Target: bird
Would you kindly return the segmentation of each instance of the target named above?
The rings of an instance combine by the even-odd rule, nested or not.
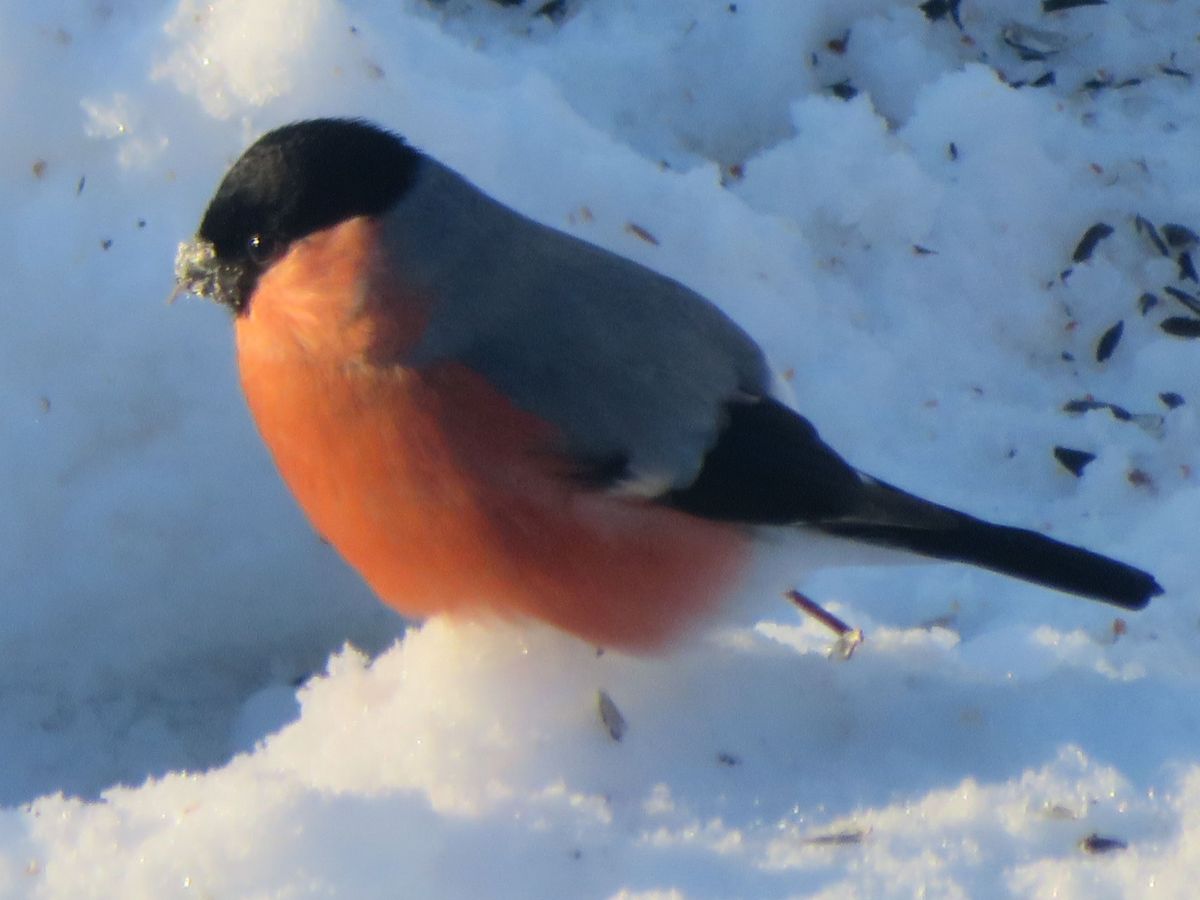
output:
[[[214,300],[232,312],[239,377],[247,405],[279,472],[314,527],[387,604],[407,617],[537,620],[597,645],[638,653],[661,650],[715,614],[746,571],[756,539],[773,529],[824,535],[982,568],[1133,611],[1163,591],[1152,574],[1018,526],[995,524],[916,496],[858,470],[820,438],[815,425],[776,395],[777,380],[757,342],[715,305],[678,281],[516,212],[392,131],[361,118],[301,120],[269,131],[247,148],[222,178],[192,239],[180,244],[175,263],[176,291]]]

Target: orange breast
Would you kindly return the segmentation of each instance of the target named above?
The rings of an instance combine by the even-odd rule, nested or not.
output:
[[[394,348],[413,338],[421,320],[419,298],[391,297],[387,306],[374,307],[362,274],[372,270],[373,231],[357,219],[308,241],[265,275],[247,314],[237,320],[238,363],[248,404],[283,477],[312,522],[387,603],[410,617],[442,613],[466,616],[533,617],[602,645],[638,650],[654,648],[702,617],[722,598],[748,553],[748,539],[736,526],[708,522],[642,501],[586,490],[572,480],[561,457],[555,428],[518,409],[472,371],[453,363],[419,371],[369,362],[382,333]],[[412,315],[382,320],[378,310],[405,302]],[[296,302],[304,290],[314,302]]]

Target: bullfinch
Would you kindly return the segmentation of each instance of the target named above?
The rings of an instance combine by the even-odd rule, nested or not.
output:
[[[1031,531],[992,523],[925,500],[858,471],[822,440],[810,422],[772,395],[772,375],[757,343],[708,300],[668,277],[520,215],[392,133],[361,120],[321,119],[290,124],[262,136],[230,167],[204,214],[195,239],[181,245],[175,266],[179,290],[215,299],[233,313],[240,378],[249,408],[280,472],[315,527],[389,606],[412,618],[440,614],[537,619],[600,645],[645,652],[659,647],[714,611],[747,564],[755,535],[765,527],[806,530],[980,567],[1131,610],[1143,607],[1162,588],[1144,571]]]

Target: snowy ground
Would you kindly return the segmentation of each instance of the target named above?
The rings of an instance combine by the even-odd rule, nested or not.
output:
[[[566,0],[557,16],[475,0],[59,1],[0,6],[1,204],[0,494],[0,895],[59,897],[380,897],[1191,896],[1200,873],[1200,630],[1194,537],[1200,517],[1200,344],[1165,332],[1200,287],[1178,258],[1200,223],[1200,9],[1185,0],[1123,0],[1047,13],[1036,0],[918,4],[883,0]],[[226,313],[194,299],[166,306],[175,244],[190,235],[223,169],[266,127],[319,114],[363,114],[389,125],[518,209],[674,275],[718,302],[763,342],[826,438],[866,471],[974,513],[1045,530],[1150,568],[1168,590],[1149,610],[1115,623],[1113,610],[951,565],[809,569],[788,539],[769,547],[724,620],[662,659],[603,654],[545,630],[429,623],[406,631],[311,532],[280,485],[240,402]],[[778,598],[796,584],[867,633],[851,661],[828,659],[829,635]],[[597,713],[600,690],[620,709],[625,735],[614,741]],[[1077,479],[1052,456],[1055,445],[1096,454]],[[1099,339],[1120,320],[1124,329],[1109,358],[1097,361]],[[1088,397],[1121,406],[1071,414],[1063,404]],[[1113,229],[1085,255],[1079,241],[1098,222]]]

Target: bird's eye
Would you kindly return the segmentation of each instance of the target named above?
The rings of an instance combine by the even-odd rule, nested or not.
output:
[[[247,241],[246,249],[248,257],[258,266],[264,267],[274,260],[278,253],[278,242],[267,236],[259,234],[254,234]]]

